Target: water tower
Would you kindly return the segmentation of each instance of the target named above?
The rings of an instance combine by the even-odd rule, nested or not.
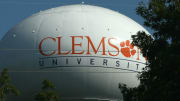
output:
[[[17,97],[12,96],[8,99],[11,101],[33,101],[34,95],[40,88],[42,80],[47,79],[53,81],[57,90],[60,94],[62,101],[78,101],[82,100],[86,101],[99,101],[103,100],[112,101],[122,101],[122,95],[118,87],[119,83],[127,84],[128,87],[134,87],[138,86],[139,82],[137,78],[137,73],[140,72],[145,65],[145,60],[142,56],[138,48],[132,45],[131,44],[131,35],[135,34],[139,31],[143,31],[147,32],[144,28],[131,19],[117,12],[104,8],[90,5],[81,5],[73,5],[63,6],[42,11],[27,18],[15,26],[9,31],[6,34],[1,41],[0,46],[0,58],[1,70],[6,66],[8,69],[14,84],[22,91],[22,95]]]

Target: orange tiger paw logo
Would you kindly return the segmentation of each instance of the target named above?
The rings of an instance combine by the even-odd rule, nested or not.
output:
[[[126,42],[121,42],[120,44],[121,48],[121,52],[124,56],[129,58],[130,57],[135,55],[136,51],[134,48],[134,47],[130,42],[129,40],[126,40]]]

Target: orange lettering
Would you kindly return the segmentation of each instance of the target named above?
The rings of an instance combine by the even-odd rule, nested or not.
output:
[[[89,36],[86,36],[86,37],[88,40],[88,50],[87,54],[90,54],[90,44],[91,46],[92,47],[95,54],[97,54],[97,53],[99,49],[101,44],[102,44],[103,51],[102,55],[106,55],[105,50],[105,37],[103,37],[99,44],[98,49],[97,47],[97,51],[94,46],[94,45]]]
[[[109,37],[108,42],[109,45],[117,50],[117,53],[115,54],[110,54],[112,53],[108,50],[109,55],[112,56],[118,56],[119,54],[119,49],[116,45],[112,44],[110,40],[112,39],[116,39],[114,38],[110,38]]]
[[[42,49],[42,44],[45,40],[50,39],[52,39],[55,43],[56,41],[56,39],[51,37],[46,37],[48,38],[44,38],[43,41],[42,39],[39,45],[39,52],[44,56],[50,56],[54,54],[55,54],[56,51],[55,50],[51,53],[49,54],[45,54]]]
[[[58,55],[62,55],[61,54],[65,55],[70,53],[70,51],[63,53],[61,51],[61,37],[57,37],[58,41]]]
[[[72,38],[72,54],[83,54],[85,52],[83,51],[79,52],[75,52],[75,46],[80,46],[81,48],[82,44],[83,43],[75,44],[75,38],[79,38],[83,39],[83,36],[71,36]]]

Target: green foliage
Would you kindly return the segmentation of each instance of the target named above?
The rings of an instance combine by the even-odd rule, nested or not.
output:
[[[11,84],[11,80],[9,74],[8,73],[8,69],[4,68],[6,69],[3,69],[2,73],[1,71],[0,80],[0,101],[5,101],[7,99],[7,95],[11,93],[16,95],[17,97],[20,93],[20,92],[15,86]]]
[[[138,75],[138,77],[140,81],[140,85],[136,88],[128,88],[124,85],[120,84],[120,88],[122,92],[124,95],[124,101],[178,101],[180,98],[179,93],[180,95],[180,0],[149,0],[149,2],[147,5],[141,2],[137,9],[137,13],[145,19],[144,25],[154,30],[153,38],[149,35],[148,35],[144,32],[139,31],[137,34],[132,36],[133,41],[132,43],[136,46],[137,46],[141,49],[143,54],[147,59],[147,66],[145,67],[143,72]]]
[[[119,84],[119,88],[121,91],[123,95],[123,100],[126,101],[136,101],[136,97],[135,99],[137,92],[136,94],[136,89],[138,88],[129,88],[124,84]]]
[[[59,96],[57,92],[55,91],[55,87],[53,83],[52,82],[48,80],[44,80],[42,83],[42,87],[41,88],[42,90],[38,93],[36,94],[35,99],[37,101],[59,101]]]

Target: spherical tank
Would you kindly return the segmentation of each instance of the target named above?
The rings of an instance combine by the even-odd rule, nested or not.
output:
[[[145,67],[145,59],[138,48],[132,45],[131,35],[135,34],[139,31],[144,31],[148,33],[144,28],[129,18],[117,12],[104,8],[90,5],[86,5],[73,5],[63,6],[42,11],[27,18],[25,20],[18,24],[9,31],[6,34],[0,42],[0,62],[1,70],[6,66],[8,69],[14,85],[21,90],[22,94],[18,97],[12,96],[9,97],[9,101],[32,101],[36,92],[40,90],[42,80],[47,79],[53,81],[56,87],[56,90],[60,93],[61,101],[70,100],[76,101],[83,100],[105,100],[122,101],[122,95],[118,87],[119,83],[123,83],[130,87],[134,87],[138,86],[139,82],[136,75]]]

